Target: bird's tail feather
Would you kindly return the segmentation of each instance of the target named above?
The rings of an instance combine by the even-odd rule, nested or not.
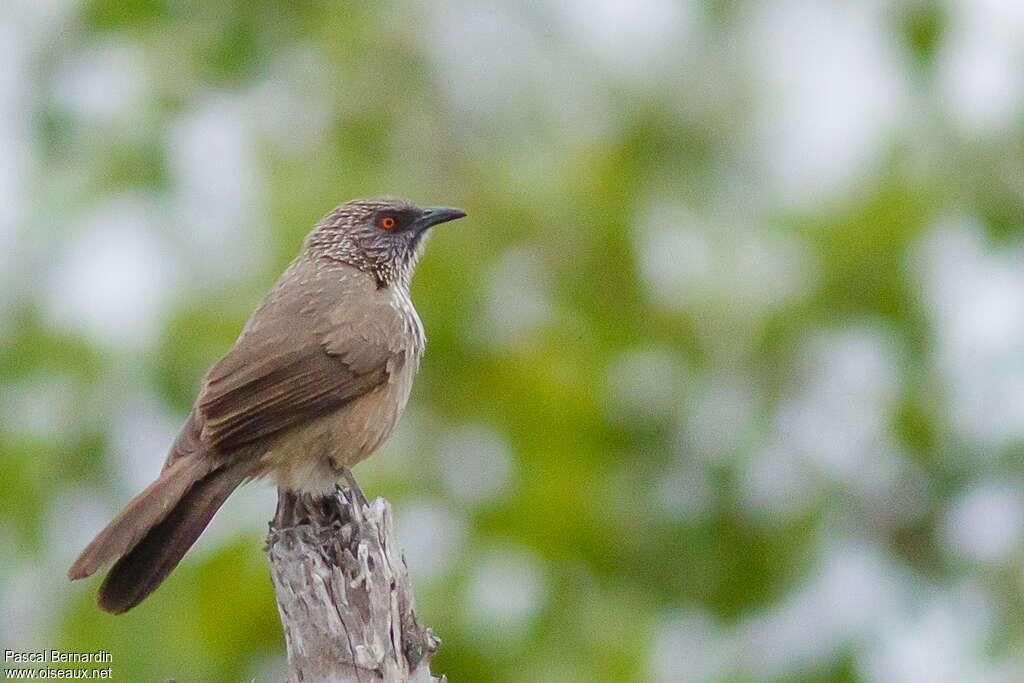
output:
[[[169,464],[156,481],[134,499],[86,548],[69,570],[71,580],[87,577],[109,562],[115,562],[100,589],[98,601],[101,608],[115,614],[123,613],[138,604],[162,583],[192,545],[233,490],[249,476],[242,467],[228,467],[211,470],[204,457],[183,457]]]
[[[138,604],[157,588],[177,565],[183,556],[194,543],[226,499],[249,476],[240,467],[213,470],[196,482],[164,518],[149,529],[143,538],[114,564],[100,588],[98,600],[100,608],[114,614],[122,613]]]
[[[125,508],[82,552],[68,571],[69,579],[76,580],[90,576],[103,566],[125,555],[146,535],[151,528],[165,518],[194,484],[209,472],[210,467],[202,457],[179,458],[168,466],[154,482],[131,501]]]

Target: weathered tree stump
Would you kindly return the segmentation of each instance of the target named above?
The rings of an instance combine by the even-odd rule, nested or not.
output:
[[[267,546],[271,575],[286,642],[289,666],[288,683],[406,681],[427,682],[447,680],[431,676],[429,665],[441,642],[428,627],[422,627],[416,619],[413,593],[405,561],[394,539],[391,506],[381,497],[368,504],[357,487],[346,489],[338,487],[334,495],[319,498],[279,489],[277,511],[269,532]]]

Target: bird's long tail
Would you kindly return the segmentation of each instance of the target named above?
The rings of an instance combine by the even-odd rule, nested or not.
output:
[[[194,543],[232,491],[249,476],[243,468],[230,466],[211,470],[205,458],[192,456],[178,459],[167,467],[156,481],[134,499],[85,549],[69,570],[69,577],[74,580],[89,576],[109,562],[115,562],[100,588],[98,602],[101,609],[116,614],[123,613],[138,604],[160,585]]]

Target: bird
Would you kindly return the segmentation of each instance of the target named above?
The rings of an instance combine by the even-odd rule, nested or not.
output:
[[[432,226],[467,216],[463,210],[437,206],[421,208],[406,199],[380,197],[351,200],[330,211],[308,234],[301,249],[248,320],[231,349],[202,379],[196,400],[155,481],[128,503],[124,509],[82,552],[67,572],[71,581],[82,579],[113,563],[97,594],[101,610],[120,615],[139,604],[165,580],[237,486],[251,480],[267,479],[284,489],[321,496],[330,494],[352,466],[368,457],[388,438],[406,406],[426,343],[424,329],[409,294],[410,281]]]

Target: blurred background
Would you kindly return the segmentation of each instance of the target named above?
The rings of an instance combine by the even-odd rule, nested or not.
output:
[[[1024,5],[1013,0],[578,1],[375,3],[7,0],[0,11],[0,554],[0,648],[109,650],[117,681],[274,681],[285,672],[284,646],[262,546],[276,493],[260,483],[237,492],[166,584],[139,608],[115,619],[94,607],[98,579],[69,585],[65,569],[88,540],[156,475],[206,370],[229,348],[247,317],[321,216],[346,199],[383,193],[463,207],[471,217],[435,231],[412,287],[430,341],[408,411],[387,447],[355,471],[367,495],[390,499],[415,585],[420,619],[444,639],[433,669],[455,681],[1017,681],[1024,676]]]

